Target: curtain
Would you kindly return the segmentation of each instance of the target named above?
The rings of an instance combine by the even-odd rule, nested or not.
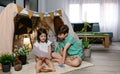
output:
[[[83,12],[84,8],[83,10],[84,7],[82,7],[84,3],[85,4],[89,4],[93,3],[92,4],[96,3],[100,5],[99,11],[99,15],[98,16],[100,17],[96,17],[99,19],[100,31],[103,32],[113,32],[113,41],[120,41],[120,28],[119,30],[120,25],[119,22],[120,24],[119,20],[120,16],[119,18],[120,13],[117,12],[120,12],[119,7],[120,9],[120,1],[118,0],[65,0],[64,4],[65,2],[63,9],[64,7],[64,11],[68,14],[69,17],[70,10],[69,8],[70,4],[79,4],[80,8],[79,6],[80,10],[79,13],[81,13],[77,16],[83,17],[85,13]],[[82,21],[84,19],[82,18],[78,18]],[[87,21],[89,21],[88,19]],[[91,18],[92,20],[92,17]]]
[[[117,34],[117,38],[120,42],[120,20],[119,22],[120,16],[120,1],[118,1],[118,10],[119,8],[118,13],[118,21]]]
[[[113,32],[113,40],[115,41],[119,40],[119,37],[116,35],[120,32],[116,29],[118,29],[118,24],[119,26],[118,19],[118,0],[103,0],[101,3],[101,5],[100,14],[101,12],[100,16],[101,14],[100,21],[100,31],[107,32]]]

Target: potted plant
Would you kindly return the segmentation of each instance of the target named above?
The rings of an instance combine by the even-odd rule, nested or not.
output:
[[[18,49],[16,49],[14,50],[16,54],[17,54],[19,59],[22,63],[22,65],[26,64],[27,62],[27,56],[30,52],[32,50],[30,50],[25,46],[23,46]]]
[[[2,71],[5,72],[10,72],[11,66],[11,64],[14,60],[14,56],[12,54],[8,53],[4,53],[0,55],[0,62],[2,65]]]
[[[83,45],[83,49],[84,57],[87,58],[91,57],[91,50],[89,42],[90,42],[89,38],[87,36],[87,28],[89,27],[90,29],[91,25],[87,22],[84,22],[84,26],[81,31],[82,32],[84,32],[84,35],[82,43]]]
[[[83,43],[83,49],[84,57],[87,58],[91,57],[91,48],[90,47],[89,40],[85,35],[85,39],[84,37],[83,40],[82,45]]]

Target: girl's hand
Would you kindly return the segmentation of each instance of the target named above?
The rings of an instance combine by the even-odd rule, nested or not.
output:
[[[44,57],[40,58],[43,60],[46,58]]]
[[[44,60],[46,58],[42,57],[38,57],[40,60]]]

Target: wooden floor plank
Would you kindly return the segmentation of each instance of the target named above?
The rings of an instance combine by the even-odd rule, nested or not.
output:
[[[92,55],[90,59],[87,59],[85,60],[94,64],[94,66],[86,68],[79,70],[74,71],[66,73],[64,74],[120,74],[120,42],[115,42],[109,47],[111,48],[107,48],[107,49],[100,45],[92,45]]]

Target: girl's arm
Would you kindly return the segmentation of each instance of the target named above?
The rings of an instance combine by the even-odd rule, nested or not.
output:
[[[62,63],[64,63],[66,58],[67,49],[69,48],[71,44],[69,43],[67,43],[64,48],[63,51],[63,58]]]

